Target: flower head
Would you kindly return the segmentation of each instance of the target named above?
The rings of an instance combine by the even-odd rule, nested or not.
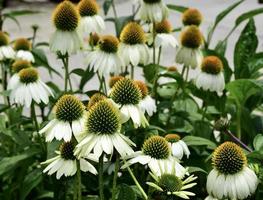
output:
[[[149,138],[143,143],[142,152],[146,155],[148,155],[152,157],[152,158],[159,159],[167,159],[170,155],[171,151],[168,142],[163,137],[159,136],[153,136]]]
[[[33,83],[37,81],[39,77],[38,71],[34,68],[32,67],[28,67],[30,68],[25,68],[19,71],[19,73],[20,81],[25,84]]]
[[[81,118],[84,112],[84,107],[81,101],[76,97],[72,95],[63,95],[57,102],[55,107],[56,109],[55,113],[57,119],[62,121],[71,122],[75,120],[77,120]]]
[[[77,28],[79,21],[79,15],[74,5],[69,1],[64,1],[58,5],[54,11],[53,16],[53,22],[55,26],[58,30],[65,31],[73,31]]]
[[[122,105],[129,105],[127,104],[137,105],[142,97],[142,96],[141,92],[139,88],[132,80],[127,78],[122,78],[124,79],[121,79],[117,82],[116,83],[112,89],[110,96],[113,100],[116,103]]]
[[[101,37],[98,43],[99,47],[100,50],[107,53],[117,53],[118,49],[119,43],[118,39],[115,36],[111,35],[105,35]]]
[[[131,22],[127,24],[123,29],[120,36],[120,41],[126,44],[133,45],[137,44],[141,44],[145,43],[146,40],[144,31],[143,29],[138,23],[134,22]]]
[[[166,140],[171,143],[177,142],[182,138],[177,134],[167,134],[165,137]]]
[[[14,50],[19,51],[19,50],[30,51],[32,47],[32,45],[30,41],[28,39],[24,38],[20,38],[16,40],[14,44]]]
[[[89,109],[102,100],[106,99],[106,96],[104,94],[100,93],[96,93],[92,95],[88,103],[87,108]]]
[[[31,63],[25,60],[19,60],[15,61],[12,65],[12,70],[14,73],[18,73],[19,71],[23,69],[32,67]]]
[[[60,150],[61,157],[66,160],[74,160],[76,159],[74,155],[74,149],[75,147],[72,142],[63,142],[60,146],[59,150]]]
[[[99,6],[96,1],[97,0],[81,0],[78,5],[78,9],[79,13],[82,17],[87,16],[92,16],[97,15],[99,10]]]
[[[202,22],[202,17],[203,19],[202,15],[199,10],[198,10],[194,8],[190,8],[185,11],[184,12],[182,16],[182,21],[185,26],[192,25],[194,25],[199,26]]]
[[[202,45],[203,39],[203,37],[198,27],[193,25],[191,25],[184,30],[181,35],[181,44],[185,47],[193,49],[198,48]]]
[[[140,90],[142,98],[143,100],[147,95],[148,97],[148,92],[149,94],[147,86],[143,81],[137,80],[135,81],[134,81],[136,85],[137,85]]]
[[[110,76],[109,83],[110,88],[111,88],[120,80],[124,78],[123,76],[112,76],[111,78]]]
[[[7,46],[9,43],[9,36],[4,32],[0,31],[0,47],[3,46]]]
[[[172,32],[172,26],[170,22],[168,22],[170,21],[166,19],[160,22],[156,23],[155,24],[155,30],[157,34],[160,33],[158,34],[162,33],[166,33],[167,34]]]
[[[202,71],[207,73],[210,74],[216,74],[220,73],[223,69],[223,64],[221,60],[216,56],[208,56],[204,58],[201,65],[201,69]]]

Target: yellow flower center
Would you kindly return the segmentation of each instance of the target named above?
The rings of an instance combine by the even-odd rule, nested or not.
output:
[[[202,71],[210,74],[216,74],[220,73],[223,69],[223,64],[222,62],[218,57],[214,56],[208,56],[203,59],[201,67]]]
[[[28,39],[24,38],[20,38],[16,40],[14,44],[14,50],[19,51],[17,50],[21,50],[30,51],[32,47],[30,41]]]
[[[193,25],[191,25],[184,30],[181,35],[181,43],[184,47],[193,48],[191,49],[199,48],[201,45],[203,41],[203,37],[198,27]]]
[[[166,19],[160,22],[155,24],[155,29],[156,33],[171,33],[172,31],[172,26],[170,22]]]
[[[88,108],[89,109],[99,102],[107,98],[106,97],[104,94],[100,93],[96,93],[94,94],[93,94],[89,101],[87,106]]]
[[[111,78],[110,76],[109,83],[110,88],[112,88],[115,84],[116,83],[120,80],[124,78],[123,76],[112,76]]]
[[[146,84],[142,81],[137,80],[133,82],[135,82],[135,83],[138,87],[139,88],[142,95],[142,99],[144,99],[148,94],[148,89]]]
[[[131,22],[127,24],[123,29],[120,36],[120,41],[126,44],[133,45],[137,44],[141,44],[145,43],[146,37],[145,39],[145,34],[143,28],[138,24],[134,22]]]
[[[19,73],[19,77],[21,82],[27,84],[32,83],[37,81],[39,77],[38,71],[35,68],[31,67],[30,68],[26,68],[21,70]]]
[[[21,70],[27,68],[32,67],[31,63],[27,61],[23,60],[19,60],[15,61],[12,65],[12,71],[16,73],[17,73]]]
[[[74,151],[75,146],[74,146],[72,142],[64,142],[61,144],[59,150],[60,148],[61,157],[65,159],[66,160],[75,160]]]
[[[118,50],[119,41],[118,40],[115,36],[111,35],[105,35],[104,37],[103,35],[99,41],[99,46],[100,50],[101,50],[107,53],[116,53]]]
[[[79,15],[76,8],[75,7],[71,2],[66,0],[67,1],[64,1],[57,6],[53,14],[53,22],[55,26],[58,30],[65,31],[73,31],[77,28],[79,21]]]
[[[0,46],[7,46],[9,43],[9,39],[8,35],[4,32],[0,31]]]
[[[81,0],[78,5],[78,8],[79,12],[82,17],[89,16],[93,16],[97,14],[98,14],[99,8],[98,4],[97,4],[96,0]]]
[[[165,139],[169,142],[173,143],[177,142],[182,138],[177,134],[167,134],[165,137]]]
[[[225,174],[235,174],[242,170],[245,165],[246,167],[247,163],[247,159],[241,148],[239,146],[232,142],[225,142],[216,148],[213,154],[212,161],[213,165],[220,173]]]
[[[201,24],[202,20],[202,15],[199,10],[192,8],[187,9],[183,14],[182,17],[182,21],[184,25],[194,25],[199,26]]]

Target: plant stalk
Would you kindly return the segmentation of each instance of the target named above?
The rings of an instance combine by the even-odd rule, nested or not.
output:
[[[102,153],[99,159],[99,192],[100,200],[104,200],[104,189],[103,174],[103,167],[104,157],[104,153]]]
[[[115,162],[114,176],[113,179],[112,197],[112,200],[115,200],[116,199],[117,187],[117,183],[118,173],[120,165],[120,158],[118,154]]]

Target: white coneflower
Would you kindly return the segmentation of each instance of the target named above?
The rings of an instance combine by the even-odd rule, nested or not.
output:
[[[104,153],[109,155],[113,155],[114,149],[122,156],[130,155],[134,152],[130,146],[135,146],[135,144],[128,138],[121,133],[121,123],[120,114],[118,109],[110,100],[105,99],[98,102],[90,108],[87,115],[87,119],[85,123],[85,129],[83,132],[84,137],[83,138],[76,147],[75,153],[78,157],[87,156],[93,151],[94,155],[98,158]]]
[[[49,102],[49,96],[53,96],[53,94],[49,87],[40,79],[38,72],[35,68],[30,67],[28,68],[22,69],[18,74],[19,78],[18,82],[14,83],[14,85],[9,85],[9,88],[13,88],[11,91],[10,96],[10,100],[15,103],[22,105],[24,105],[29,108],[33,100],[38,104],[42,102],[46,104]]]
[[[165,138],[169,143],[171,145],[172,155],[179,159],[180,161],[183,157],[183,155],[186,155],[187,158],[189,158],[190,152],[187,145],[186,144],[181,138],[179,135],[175,134],[167,134],[165,137]]]
[[[55,106],[55,118],[48,123],[44,128],[40,130],[39,134],[45,134],[46,140],[48,142],[52,141],[55,137],[58,140],[70,141],[72,137],[72,132],[77,139],[78,139],[78,137],[83,130],[84,129],[85,113],[85,107],[81,101],[76,97],[72,95],[67,94],[60,97]]]
[[[221,60],[218,57],[214,56],[208,56],[204,58],[201,65],[201,71],[196,80],[196,85],[198,88],[202,88],[204,90],[208,90],[212,92],[216,92],[219,94],[221,94],[225,87],[225,81],[223,71],[223,64]]]
[[[198,178],[193,175],[192,175],[184,179],[178,177],[174,166],[165,166],[160,175],[155,174],[154,172],[150,173],[155,182],[147,182],[148,185],[152,187],[157,191],[158,191],[158,194],[162,194],[168,197],[176,196],[180,198],[186,199],[190,199],[189,196],[194,196],[196,195],[192,192],[188,191],[187,190],[195,186],[197,183],[192,182]]]
[[[17,85],[18,84],[20,79],[19,74],[19,72],[23,69],[32,67],[32,66],[29,61],[23,60],[19,60],[15,61],[12,65],[12,68],[13,74],[9,80],[8,83],[7,89],[10,90],[14,89]]]
[[[116,83],[121,79],[125,77],[124,76],[120,76],[118,75],[116,76],[111,76],[109,80],[109,87],[112,88],[113,88],[113,87],[115,84]]]
[[[15,57],[15,53],[12,47],[10,46],[9,45],[9,38],[7,34],[1,31],[0,32],[0,61],[2,61],[10,59],[14,59]]]
[[[16,40],[14,44],[14,49],[16,52],[16,59],[26,60],[26,61],[34,63],[35,61],[33,54],[31,52],[32,48],[32,44],[31,43],[28,39],[24,38],[20,38]]]
[[[123,78],[116,82],[111,91],[110,96],[115,103],[120,107],[120,110],[123,116],[122,117],[122,122],[124,123],[130,119],[131,118],[134,124],[135,128],[137,128],[141,126],[145,127],[149,125],[147,120],[144,115],[143,111],[140,108],[139,104],[142,98],[142,95],[139,88],[132,80],[127,78]]]
[[[182,16],[182,21],[185,26],[193,25],[198,26],[202,23],[202,19],[203,19],[202,15],[199,10],[198,10],[194,8],[189,8],[185,11],[184,12]]]
[[[121,72],[122,68],[123,64],[124,65],[122,60],[118,53],[119,43],[118,39],[115,36],[111,35],[106,35],[101,37],[96,48],[95,46],[95,50],[88,53],[85,60],[87,65],[96,72],[98,72],[100,76],[107,76],[111,73],[118,74]]]
[[[60,151],[55,153],[59,154],[55,157],[47,160],[47,161],[40,163],[43,164],[48,164],[48,165],[43,171],[43,172],[48,174],[49,175],[56,173],[56,178],[59,179],[64,175],[66,177],[75,175],[77,171],[77,160],[73,152],[75,147],[72,142],[63,142],[60,147]],[[80,165],[80,170],[84,172],[89,172],[96,175],[98,173],[97,172],[95,168],[92,164],[90,164],[84,157],[79,159]]]
[[[203,58],[202,53],[200,49],[201,45],[202,45],[203,39],[202,35],[198,27],[194,25],[191,25],[184,29],[181,35],[181,45],[177,51],[176,58],[176,62],[182,64],[187,67],[190,67],[195,68],[200,66]]]
[[[164,0],[140,0],[140,4],[141,4],[139,11],[139,15],[141,19],[148,22],[148,21],[153,22],[159,22],[167,18],[169,13],[169,9],[168,8],[163,1]]]
[[[56,8],[53,14],[53,22],[56,29],[56,30],[52,35],[50,39],[50,47],[51,51],[56,53],[59,52],[63,55],[76,53],[82,46],[82,40],[78,32],[77,31],[78,26],[80,17],[78,12],[74,5],[69,1],[62,1]]]
[[[155,24],[155,42],[155,46],[158,47],[168,47],[170,46],[174,48],[178,46],[178,43],[176,39],[172,34],[172,26],[170,22],[166,19],[160,22],[156,23]]]
[[[145,113],[145,112],[150,116],[151,116],[157,111],[157,107],[156,106],[155,101],[148,93],[148,89],[145,83],[142,81],[137,80],[136,82],[135,80],[136,85],[138,86],[140,90],[142,95],[142,99],[140,100],[139,105],[140,109]]]
[[[239,146],[232,142],[226,142],[217,147],[213,154],[212,160],[213,166],[213,170],[209,174],[207,180],[207,191],[209,194],[211,196],[218,199],[241,199],[239,200],[245,199],[251,195],[256,191],[258,183],[258,179],[256,175],[247,165],[247,158],[242,150]]]
[[[158,84],[161,85],[163,85],[171,83],[175,83],[176,81],[174,78],[161,76],[158,80]],[[175,66],[171,66],[169,67],[165,70],[161,72],[161,74],[170,73],[178,73],[177,67]]]
[[[176,175],[181,178],[187,173],[187,169],[182,166],[176,158],[171,156],[171,150],[169,145],[167,141],[163,137],[159,136],[153,136],[149,138],[144,142],[144,143],[141,151],[138,151],[133,154],[126,157],[125,159],[130,159],[121,168],[125,168],[135,163],[139,163],[143,165],[148,165],[152,172],[158,176],[160,176],[167,166],[174,169],[176,171]]]
[[[127,66],[131,63],[133,66],[137,66],[140,62],[141,63],[145,65],[148,64],[150,57],[148,48],[144,41],[146,41],[145,34],[143,29],[140,25],[135,22],[129,22],[123,29],[120,36],[120,42],[121,40],[119,51],[120,56],[122,57],[126,66]]]
[[[97,0],[81,0],[78,5],[78,10],[81,17],[80,22],[79,28],[83,36],[89,36],[89,34],[94,32],[99,33],[101,33],[105,28],[105,24],[103,18],[99,15],[98,14],[99,10],[99,6],[96,1]]]

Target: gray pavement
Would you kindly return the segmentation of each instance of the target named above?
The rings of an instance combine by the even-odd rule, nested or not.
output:
[[[51,13],[55,6],[54,4],[48,3],[39,3],[37,4],[13,4],[8,10],[24,9],[41,10],[40,14],[28,16],[20,16],[18,19],[21,24],[21,29],[18,28],[15,23],[9,20],[5,21],[3,29],[10,33],[12,39],[19,37],[28,37],[32,35],[31,24],[38,24],[40,27],[37,37],[37,42],[48,41],[51,34],[54,30],[51,20]],[[189,7],[195,7],[201,11],[204,17],[204,21],[200,28],[206,36],[208,27],[212,24],[217,14],[238,0],[186,0],[182,1],[176,0],[166,0],[167,3],[181,5]],[[227,17],[220,23],[215,33],[213,42],[211,46],[215,45],[215,41],[222,39],[230,31],[234,24],[234,20],[242,13],[254,9],[258,8],[263,5],[257,3],[257,0],[246,0]],[[245,23],[242,23],[229,39],[227,53],[227,57],[232,67],[233,53],[234,46]],[[126,0],[119,0],[116,7],[117,7],[118,15],[121,16],[131,14],[132,9],[132,1]],[[262,23],[263,19],[263,15],[260,15],[255,18],[258,27],[257,33],[260,38],[258,51],[263,51],[263,28]],[[170,66],[170,65],[174,64],[175,51],[171,49],[168,49],[163,53],[162,64]],[[83,63],[83,56],[80,54],[71,57],[70,62],[71,68],[85,67]],[[56,60],[56,56],[53,54],[46,48],[47,55],[51,66],[62,72],[61,68],[62,64]],[[169,20],[170,19],[175,28],[181,25],[181,17],[179,12],[171,12]],[[94,79],[92,83],[86,85],[86,90],[91,90],[97,88],[98,81]],[[107,28],[105,34],[114,33],[113,23],[107,22]],[[46,72],[43,68],[41,72],[43,79],[46,81],[50,80]],[[56,77],[54,78],[56,82],[63,87],[63,81]],[[73,77],[73,83],[76,87],[78,84],[78,77]],[[136,69],[136,74],[137,78],[141,79],[141,71]],[[113,16],[112,10],[110,10],[109,15]],[[178,34],[174,35],[178,38]]]

